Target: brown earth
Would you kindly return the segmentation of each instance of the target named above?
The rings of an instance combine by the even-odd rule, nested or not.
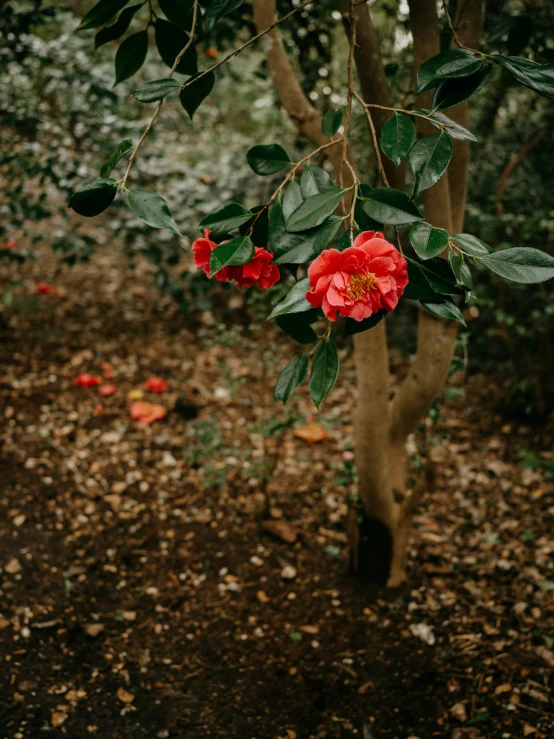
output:
[[[288,341],[253,326],[239,331],[227,309],[183,315],[151,288],[147,269],[121,279],[123,265],[113,256],[97,255],[89,266],[58,270],[48,261],[25,266],[12,306],[1,314],[0,433],[1,534],[0,545],[0,737],[17,739],[47,736],[126,738],[329,739],[336,737],[487,739],[554,737],[552,694],[554,586],[551,528],[554,516],[552,426],[523,427],[502,417],[492,406],[496,378],[470,377],[464,397],[446,400],[437,423],[412,441],[414,476],[421,463],[421,441],[426,433],[437,469],[436,491],[426,496],[416,516],[410,552],[410,583],[402,594],[371,601],[365,586],[348,575],[345,523],[352,480],[353,365],[347,348],[338,387],[317,417],[305,391],[284,410],[270,398],[275,376],[294,349]],[[169,408],[168,418],[146,427],[130,420],[128,393],[156,374],[169,380],[169,391],[157,395],[144,391],[144,399]],[[76,387],[71,381],[80,373],[103,374],[111,364],[117,392],[103,399],[95,388]],[[293,434],[312,420],[325,429],[328,438],[310,445]],[[66,297],[33,294],[38,280],[66,289]]]

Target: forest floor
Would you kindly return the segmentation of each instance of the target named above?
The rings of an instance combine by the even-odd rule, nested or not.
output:
[[[40,736],[123,738],[327,739],[349,737],[384,739],[492,739],[553,737],[554,500],[553,425],[525,426],[500,414],[495,377],[468,377],[464,396],[445,399],[436,425],[425,430],[437,470],[436,491],[426,495],[416,514],[409,558],[409,585],[401,595],[371,601],[363,585],[348,574],[345,528],[348,497],[353,490],[352,456],[353,362],[346,350],[339,385],[317,416],[304,390],[283,410],[270,397],[274,379],[295,347],[277,334],[236,326],[226,308],[184,316],[154,289],[147,269],[122,279],[123,264],[108,254],[97,254],[89,265],[55,271],[53,261],[25,265],[12,307],[0,314],[0,484],[2,488],[0,526],[0,739],[35,739]],[[132,420],[128,409],[143,391],[145,400],[168,408],[167,417],[148,426]],[[117,390],[110,396],[72,383],[81,372],[101,376]],[[151,376],[166,378],[170,389],[158,394],[143,389]],[[49,282],[62,289],[57,295],[35,294],[36,282]],[[310,443],[301,438],[311,421],[322,440]],[[418,436],[412,443],[414,473],[421,464]]]

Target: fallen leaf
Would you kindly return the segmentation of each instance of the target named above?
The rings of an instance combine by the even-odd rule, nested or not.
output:
[[[536,733],[536,728],[528,724],[525,724],[523,729],[523,733],[524,737],[526,737]]]
[[[495,689],[494,693],[495,695],[499,695],[507,692],[511,692],[512,688],[511,684],[509,683],[505,683],[500,685]]]
[[[297,574],[297,572],[296,568],[291,565],[287,565],[282,569],[281,574],[281,578],[291,580],[295,578]]]
[[[258,590],[257,593],[257,597],[258,601],[262,603],[266,603],[270,601],[270,599],[267,595],[263,590]]]
[[[459,702],[455,704],[450,708],[450,713],[454,718],[463,723],[467,720],[467,710],[464,702]]]
[[[52,712],[51,719],[52,726],[57,727],[61,726],[68,718],[68,714],[60,711]]]
[[[4,569],[8,574],[16,574],[20,572],[22,568],[20,563],[17,558],[11,558],[5,566]]]
[[[117,691],[117,696],[119,700],[127,704],[133,703],[135,696],[126,690],[121,686]]]
[[[303,440],[311,444],[314,443],[320,442],[326,439],[328,435],[327,431],[320,425],[316,423],[310,423],[305,426],[294,430],[294,436]]]
[[[132,404],[130,411],[132,418],[144,424],[149,424],[162,419],[167,415],[167,410],[163,406],[142,401],[137,401]]]
[[[97,417],[102,415],[104,412],[104,406],[101,404],[99,404],[95,407],[93,415]]]
[[[102,623],[94,622],[89,624],[85,625],[84,630],[86,634],[92,637],[96,637],[106,628]]]
[[[298,531],[290,524],[283,520],[268,520],[262,522],[262,528],[269,533],[287,543],[294,543],[298,537]]]
[[[107,397],[108,396],[112,395],[116,390],[116,386],[112,384],[108,384],[100,386],[99,391],[100,395]]]

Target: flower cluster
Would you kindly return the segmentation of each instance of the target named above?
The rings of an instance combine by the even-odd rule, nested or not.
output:
[[[244,287],[249,288],[257,284],[260,290],[269,289],[280,279],[279,267],[271,262],[273,254],[262,248],[256,246],[254,256],[248,263],[242,265],[225,267],[215,274],[215,278],[222,282],[235,281],[240,289]],[[194,259],[197,269],[203,269],[207,276],[210,277],[210,257],[213,250],[219,245],[209,239],[210,231],[206,229],[203,237],[196,240],[192,245],[192,250],[194,254]]]
[[[381,232],[367,231],[359,234],[351,246],[342,251],[335,249],[324,250],[313,262],[308,269],[311,290],[306,293],[307,301],[317,308],[321,307],[329,321],[335,321],[338,314],[343,317],[348,317],[361,321],[382,310],[393,312],[408,283],[407,262],[395,246],[386,241]]]

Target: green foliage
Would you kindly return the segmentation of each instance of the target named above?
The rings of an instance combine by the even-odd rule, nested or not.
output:
[[[254,255],[254,245],[250,238],[245,236],[241,236],[233,239],[218,246],[212,251],[210,259],[210,270],[211,276],[215,275],[225,267],[244,264],[250,261]]]
[[[168,95],[181,87],[178,81],[173,78],[165,78],[150,82],[132,93],[132,97],[133,97],[140,102],[147,103],[159,101]]]
[[[87,217],[94,217],[107,209],[113,201],[117,192],[117,181],[112,178],[106,178],[97,180],[76,191],[71,197],[68,204],[77,214]]]
[[[446,170],[453,154],[453,146],[450,138],[446,133],[442,133],[426,136],[415,143],[408,154],[408,161],[415,177],[415,183],[413,197],[436,184],[440,179]]]
[[[115,85],[133,76],[141,68],[145,61],[148,48],[148,32],[144,30],[131,35],[123,41],[118,50],[115,59]]]
[[[268,320],[282,315],[302,312],[311,310],[314,307],[305,299],[306,292],[309,288],[309,278],[304,278],[296,283],[291,289],[283,300],[277,304],[269,316]]]
[[[395,163],[397,169],[416,141],[416,129],[410,117],[404,114],[394,113],[385,123],[382,129],[380,143],[381,148],[384,154]]]
[[[215,77],[214,73],[209,71],[190,78],[180,93],[180,100],[181,104],[188,114],[191,119],[198,108],[208,95],[211,93],[215,83]]]
[[[326,338],[320,344],[313,359],[309,385],[310,394],[315,405],[318,409],[326,396],[330,393],[334,386],[338,377],[340,363],[336,346],[330,338]]]
[[[287,167],[291,164],[290,157],[280,144],[272,144],[270,145],[258,145],[251,148],[247,154],[247,160],[250,166],[255,173],[261,175],[269,175],[280,171]]]
[[[410,231],[410,241],[418,257],[423,260],[429,259],[440,254],[445,250],[449,243],[449,235],[446,230],[434,227],[427,223],[423,222],[417,222],[412,227]]]
[[[286,221],[286,228],[288,232],[293,233],[303,232],[321,225],[325,221],[333,214],[347,190],[334,188],[308,197],[294,210]]]
[[[418,70],[417,75],[417,81],[418,85],[416,93],[418,95],[425,91],[437,86],[438,82],[445,79],[461,78],[469,76],[478,71],[482,63],[481,58],[468,49],[455,48],[457,49],[450,49],[426,61]]]
[[[344,110],[340,109],[332,109],[326,112],[322,119],[322,132],[331,139],[337,132],[342,124],[344,114]]]
[[[368,216],[378,222],[393,226],[398,226],[407,225],[423,219],[422,215],[406,194],[393,188],[379,188],[367,191],[360,197],[363,203],[363,209]]]
[[[144,190],[128,190],[128,196],[129,204],[134,212],[146,223],[154,228],[166,228],[174,232],[179,235],[180,233],[165,199],[154,193]]]
[[[277,381],[274,391],[274,400],[286,403],[287,401],[303,381],[306,376],[308,369],[309,359],[307,355],[298,355],[292,359],[282,371]]]

